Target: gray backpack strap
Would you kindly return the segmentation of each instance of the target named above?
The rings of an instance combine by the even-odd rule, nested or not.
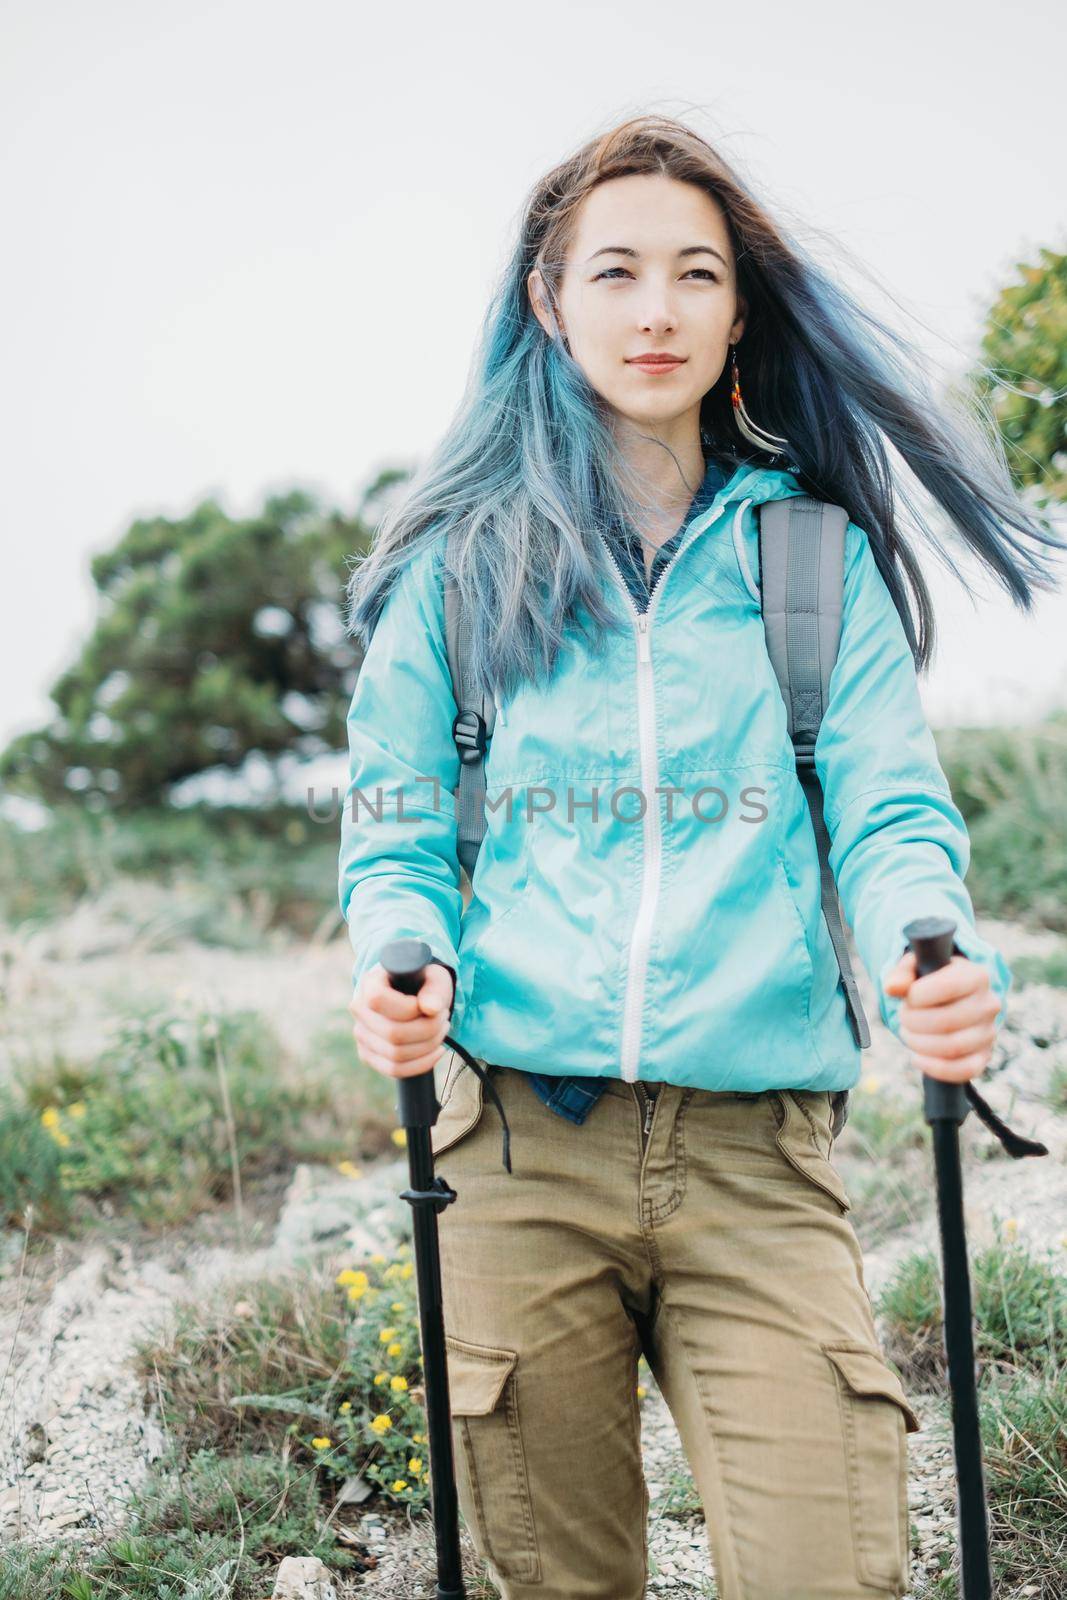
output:
[[[815,742],[829,697],[829,683],[839,647],[843,602],[845,535],[849,518],[846,509],[799,495],[758,507],[761,604],[768,650],[785,702],[798,773],[812,818],[819,856],[822,907],[839,966],[853,1034],[860,1049],[870,1046],[870,1035],[850,961],[839,897],[829,861],[831,843],[823,814],[823,796],[814,761]]]
[[[444,612],[446,644],[457,711],[452,727],[452,734],[460,759],[458,793],[456,797],[457,834],[457,856],[470,881],[486,826],[485,803],[485,754],[495,723],[496,703],[480,693],[468,677],[467,631],[461,613],[460,594],[447,553],[444,571]],[[459,532],[455,531],[449,537],[448,552],[452,549]]]

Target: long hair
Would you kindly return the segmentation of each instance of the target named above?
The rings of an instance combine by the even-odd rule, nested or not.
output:
[[[471,671],[484,693],[500,696],[552,669],[569,623],[587,631],[592,647],[620,621],[604,600],[604,519],[638,520],[629,476],[604,404],[559,336],[559,288],[578,207],[595,186],[618,176],[655,173],[699,186],[718,203],[725,217],[748,318],[738,351],[746,410],[762,429],[786,439],[789,451],[773,461],[743,437],[733,419],[729,365],[702,400],[700,418],[705,447],[727,469],[748,464],[790,466],[803,492],[843,506],[864,531],[904,626],[919,670],[927,667],[935,644],[933,609],[920,567],[899,530],[895,498],[952,568],[918,500],[893,478],[887,447],[896,449],[930,497],[1022,610],[1033,607],[1032,589],[1057,587],[1040,557],[1020,544],[1019,535],[1062,550],[1067,547],[1019,498],[992,415],[972,396],[971,411],[939,404],[927,390],[922,360],[908,342],[869,313],[785,233],[721,156],[691,128],[669,118],[649,115],[632,118],[586,144],[537,182],[524,207],[517,242],[491,300],[457,416],[349,576],[347,629],[366,645],[397,575],[427,546],[458,529],[451,566],[472,619]],[[528,303],[527,278],[536,266],[544,279],[556,331],[547,334]],[[905,576],[918,612],[916,629],[905,587]]]

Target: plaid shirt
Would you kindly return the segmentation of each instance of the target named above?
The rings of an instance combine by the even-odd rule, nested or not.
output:
[[[709,460],[705,477],[694,498],[679,529],[655,551],[650,578],[646,579],[643,548],[638,534],[617,528],[613,539],[614,551],[635,604],[640,613],[647,610],[652,589],[661,573],[673,557],[691,521],[706,508],[728,480],[728,476],[716,462]],[[531,1087],[549,1108],[572,1123],[582,1124],[603,1091],[605,1084],[603,1078],[573,1077],[528,1073]]]

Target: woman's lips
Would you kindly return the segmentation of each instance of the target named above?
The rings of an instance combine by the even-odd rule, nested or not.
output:
[[[683,364],[683,360],[646,359],[638,358],[627,362],[631,366],[651,374],[669,373],[674,371]]]

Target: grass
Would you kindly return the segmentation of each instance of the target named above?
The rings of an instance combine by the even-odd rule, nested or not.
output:
[[[1067,832],[1063,820],[1063,797],[1067,790],[1067,711],[1058,712],[1037,725],[1024,728],[945,729],[937,733],[938,752],[955,800],[966,822],[972,848],[967,884],[973,903],[989,916],[1011,918],[1067,933]]]
[[[901,1228],[912,1224],[929,1210],[932,1202],[929,1186],[921,1177],[929,1168],[928,1135],[919,1091],[907,1098],[891,1089],[879,1076],[866,1072],[852,1094],[849,1117],[835,1147],[834,1160],[840,1163],[853,1206],[850,1216],[863,1249],[872,1248]]]
[[[30,832],[0,817],[0,919],[28,931],[69,914],[83,900],[118,895],[123,885],[140,883],[175,890],[174,904],[155,915],[147,934],[158,943],[181,937],[251,948],[269,929],[284,929],[300,937],[323,937],[340,923],[336,884],[339,819],[329,816],[324,802],[321,822],[304,807],[251,808],[202,806],[141,811],[120,817],[92,813],[76,806],[53,810],[45,826]]]
[[[73,1062],[57,1056],[23,1058],[11,1082],[0,1086],[0,1212],[7,1223],[32,1224],[36,1234],[61,1228],[78,1231],[123,1214],[155,1232],[221,1203],[241,1200],[241,1181],[289,1171],[295,1161],[338,1161],[353,1154],[345,1129],[363,1129],[371,1109],[379,1150],[385,1140],[385,1107],[376,1121],[384,1081],[360,1067],[349,1036],[347,1071],[338,1070],[336,1054],[312,1051],[312,1066],[300,1071],[287,1062],[262,1015],[250,1012],[215,1013],[190,1007],[187,1011],[134,1012],[116,1022],[110,1044],[88,1063]]]
[[[991,1545],[998,1579],[1004,1593],[1015,1594],[1030,1586],[1045,1600],[1059,1600],[1067,1588],[1067,1363],[1051,1355],[1014,1372],[999,1372],[980,1390],[980,1423],[990,1510]]]
[[[1017,956],[1012,963],[1012,972],[1020,985],[1041,983],[1056,987],[1067,988],[1067,944],[1043,956]]]
[[[242,1455],[229,1458],[204,1450],[180,1467],[170,1454],[155,1463],[151,1485],[139,1498],[129,1530],[110,1540],[76,1549],[58,1541],[39,1548],[15,1547],[0,1554],[0,1598],[8,1600],[160,1600],[257,1600],[266,1593],[267,1576],[285,1555],[329,1555],[338,1568],[357,1568],[357,1558],[337,1550],[335,1539],[323,1534],[316,1483],[277,1457]]]
[[[981,1433],[990,1519],[990,1546],[999,1592],[1016,1594],[1032,1585],[1034,1594],[1051,1600],[1062,1594],[1067,1568],[1067,1279],[1057,1269],[1052,1251],[1044,1261],[1016,1242],[1011,1223],[997,1224],[995,1242],[973,1256],[971,1271]],[[885,1352],[898,1367],[907,1388],[946,1390],[939,1258],[923,1250],[904,1259],[882,1294],[877,1308],[887,1329]],[[937,1587],[916,1591],[924,1597],[957,1593],[955,1574],[947,1572]]]
[[[1012,1373],[993,1367],[982,1375],[979,1385],[979,1419],[990,1536],[990,1557],[994,1594],[1038,1600],[1061,1600],[1067,1589],[1067,1365],[1048,1355]],[[942,1573],[914,1585],[915,1600],[960,1600],[959,1561],[954,1539],[953,1548],[944,1552]],[[951,1422],[946,1405],[942,1428],[951,1439]]]
[[[1016,1242],[1013,1222],[996,1223],[994,1243],[974,1253],[970,1265],[976,1356],[980,1364],[1013,1372],[1033,1365],[1042,1371],[1048,1360],[1067,1363],[1067,1278],[1057,1269],[1055,1252],[1049,1250],[1044,1261]],[[906,1384],[923,1391],[945,1389],[940,1257],[927,1250],[916,1250],[901,1261],[880,1295],[877,1308],[886,1329],[886,1353],[899,1367]]]

